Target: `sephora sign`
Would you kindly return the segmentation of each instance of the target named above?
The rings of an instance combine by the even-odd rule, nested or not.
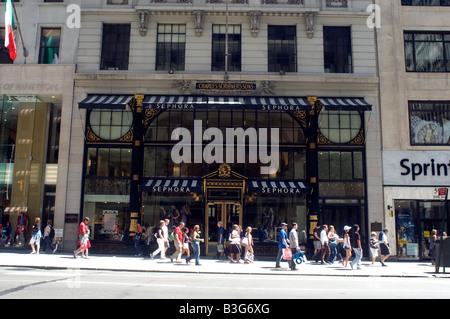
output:
[[[383,165],[384,185],[401,186],[446,186],[450,185],[450,151],[383,151]]]

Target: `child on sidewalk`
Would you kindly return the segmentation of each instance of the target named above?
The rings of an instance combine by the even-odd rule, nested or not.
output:
[[[76,256],[80,253],[81,253],[83,257],[87,258],[87,254],[85,257],[85,252],[86,252],[89,246],[89,232],[90,231],[86,230],[83,237],[82,236],[81,244],[79,248],[73,252],[73,257],[76,258]]]

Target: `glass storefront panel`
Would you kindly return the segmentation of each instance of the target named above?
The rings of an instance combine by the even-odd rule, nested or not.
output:
[[[190,228],[198,224],[203,233],[205,229],[204,227],[205,220],[203,212],[203,203],[202,196],[193,196],[190,194],[170,194],[148,193],[142,193],[142,200],[143,204],[142,211],[142,225],[148,225],[153,231],[153,228],[159,226],[159,221],[167,218],[171,221],[169,227],[176,225],[184,219],[182,210],[186,211],[186,220],[185,224]]]
[[[429,201],[407,200],[395,200],[396,235],[397,249],[397,257],[402,260],[409,259],[430,259],[429,242],[430,236],[433,229],[437,231],[438,237],[442,234],[443,229],[446,225],[445,201]]]
[[[278,237],[280,229],[280,224],[283,222],[287,223],[290,230],[292,222],[297,222],[298,226],[299,242],[305,245],[307,238],[306,207],[306,201],[305,196],[267,196],[247,197],[243,219],[243,230],[248,226],[252,227],[255,245],[265,243],[274,243],[278,242]]]
[[[19,212],[25,212],[30,221],[37,217],[46,218],[53,207],[45,197],[44,190],[44,185],[54,185],[53,178],[49,179],[50,174],[49,163],[57,165],[58,157],[60,124],[61,104],[55,104],[44,102],[35,95],[0,95],[0,209],[2,225],[9,220],[12,224],[14,234]],[[31,225],[24,232],[31,232]]]

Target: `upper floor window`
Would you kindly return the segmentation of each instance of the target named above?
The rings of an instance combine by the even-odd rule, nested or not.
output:
[[[59,62],[60,41],[61,33],[61,28],[42,28],[41,31],[39,62],[41,64],[58,64]]]
[[[404,32],[404,36],[406,71],[417,72],[450,72],[450,32]]]
[[[186,32],[186,26],[181,24],[159,24],[157,31],[157,39],[156,62],[156,70],[160,70],[173,71],[178,70],[183,71],[185,68],[185,54]]]
[[[9,50],[4,46],[5,38],[5,30],[4,28],[0,28],[0,64],[12,64],[13,62],[13,60],[11,60]]]
[[[323,26],[324,52],[324,69],[325,73],[353,73],[352,60],[351,28],[347,27]]]
[[[103,24],[102,49],[100,70],[128,70],[130,37],[130,24]]]
[[[268,72],[278,72],[282,73],[287,72],[297,72],[297,55],[296,32],[296,26],[288,26],[268,25]]]
[[[409,101],[410,134],[411,141],[411,145],[450,145],[450,101]]]
[[[407,6],[450,6],[450,0],[401,0],[401,4]]]
[[[212,46],[212,63],[211,67],[212,71],[225,71],[225,61],[226,25],[213,25]],[[228,71],[241,71],[241,25],[230,25],[228,28]]]

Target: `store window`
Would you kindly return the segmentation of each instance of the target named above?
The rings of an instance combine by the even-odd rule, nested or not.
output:
[[[280,225],[283,222],[287,223],[290,230],[293,221],[297,223],[299,227],[297,231],[299,235],[299,240],[300,244],[306,244],[307,238],[306,205],[306,200],[304,195],[288,196],[272,196],[262,195],[255,198],[250,196],[246,198],[245,213],[243,221],[243,225],[252,227],[252,234],[254,238],[255,245],[263,245],[278,242],[279,234],[281,228]]]
[[[450,145],[450,101],[409,101],[410,137],[411,145]]]
[[[104,23],[103,25],[101,58],[100,65],[100,70],[128,70],[129,58],[130,34],[131,24],[110,24]]]
[[[116,140],[124,136],[130,129],[132,125],[133,121],[133,114],[130,109],[126,110],[97,109],[96,109],[90,111],[89,116],[89,125],[93,133],[99,137],[104,140]]]
[[[405,31],[404,34],[405,56],[406,64],[406,71],[413,72],[450,72],[450,33],[446,32],[423,32]]]
[[[297,51],[296,30],[296,26],[284,26],[268,25],[268,72],[278,72],[282,73],[287,72],[297,72]]]
[[[102,241],[106,241],[110,240],[117,241],[121,240],[125,230],[125,224],[129,209],[131,164],[132,152],[130,148],[119,148],[89,147],[87,150],[85,183],[84,186],[84,216],[90,218],[93,222],[94,231],[92,239]]]
[[[352,53],[351,32],[351,27],[347,27],[323,26],[324,52],[324,65],[325,73],[353,73]]]
[[[327,139],[332,142],[340,144],[349,142],[356,138],[361,131],[362,127],[362,117],[360,113],[356,111],[330,111],[322,110],[319,114],[318,119],[318,123],[321,134]]]
[[[226,25],[213,25],[212,46],[212,71],[225,71],[225,59],[226,29]],[[241,71],[241,25],[229,25],[228,28],[228,55],[229,53],[228,62],[228,71]]]
[[[156,70],[175,71],[185,69],[185,57],[186,35],[186,25],[180,24],[159,24],[157,30],[156,66]]]

